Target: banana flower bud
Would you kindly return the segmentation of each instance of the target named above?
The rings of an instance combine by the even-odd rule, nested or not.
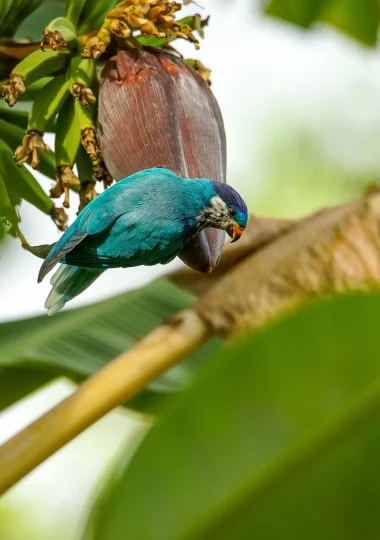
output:
[[[106,66],[102,74],[99,96],[97,135],[103,158],[109,172],[117,181],[141,170],[156,167],[166,167],[182,177],[195,178],[206,178],[222,182],[226,182],[226,140],[222,116],[217,102],[208,84],[188,65],[178,56],[163,50],[146,48],[119,52]],[[214,229],[205,229],[189,242],[179,256],[187,265],[201,272],[211,272],[218,263],[223,247],[225,232]]]

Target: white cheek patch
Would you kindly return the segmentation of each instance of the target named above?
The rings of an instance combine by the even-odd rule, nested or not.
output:
[[[218,196],[214,196],[211,200],[212,217],[217,221],[222,221],[220,222],[227,220],[229,217],[229,212],[227,206],[222,199]]]
[[[227,208],[225,204],[219,196],[213,196],[211,200],[211,205],[214,210],[216,214],[220,214],[221,215],[226,213]]]
[[[197,220],[203,224],[206,222],[215,225],[222,225],[229,221],[229,214],[228,207],[220,197],[216,195],[210,200],[211,206],[204,209],[202,213],[198,216]]]

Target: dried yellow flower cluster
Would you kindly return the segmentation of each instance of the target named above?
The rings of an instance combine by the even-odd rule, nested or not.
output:
[[[175,1],[169,2],[165,0],[125,0],[108,13],[107,18],[113,19],[110,26],[110,30],[116,33],[120,33],[120,26],[123,30],[123,37],[128,38],[133,30],[138,30],[144,35],[150,35],[171,40],[177,37],[192,41],[199,48],[198,41],[189,25],[182,24],[175,20],[176,12],[182,9],[182,4]]]
[[[195,28],[202,36],[202,22],[199,15],[191,18],[194,22],[193,27],[180,21],[175,21],[176,13],[182,8],[182,4],[176,1],[158,0],[124,0],[107,14],[104,24],[97,35],[90,38],[84,47],[83,56],[96,58],[104,52],[110,42],[112,34],[119,38],[127,40],[127,45],[133,46],[133,35],[135,31],[140,32],[142,36],[153,36],[171,41],[177,38],[181,38],[193,42],[198,50],[200,45],[193,32]]]

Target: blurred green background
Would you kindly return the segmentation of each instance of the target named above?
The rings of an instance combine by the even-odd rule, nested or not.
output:
[[[212,347],[203,355],[213,357],[190,393],[150,431],[125,480],[114,489],[109,485],[94,518],[95,528],[87,527],[87,539],[114,540],[125,529],[133,539],[218,538],[379,538],[380,531],[375,519],[378,483],[376,457],[379,446],[375,392],[366,391],[377,378],[377,320],[380,304],[375,296],[369,303],[355,297],[338,301],[333,307],[317,306],[272,328],[233,352],[222,354]],[[370,25],[373,2],[365,0],[355,18],[359,26],[347,26],[362,43],[324,23],[326,12],[310,31],[262,14],[259,1],[237,0],[233,3],[203,0],[202,5],[212,18],[198,57],[213,70],[213,87],[224,116],[228,141],[228,181],[242,193],[253,213],[273,217],[298,217],[324,206],[350,200],[379,179],[380,171],[380,62],[377,47],[370,47],[378,30]],[[128,462],[152,419],[123,409],[112,412],[24,479],[0,501],[0,540],[80,540],[92,504],[119,457]],[[1,243],[0,289],[2,322],[41,314],[49,284],[36,285],[39,261],[21,250],[18,241],[7,236]],[[61,378],[0,413],[0,443],[73,391],[74,384]],[[79,380],[100,366],[81,363],[77,370],[59,360],[59,344],[47,339],[38,344],[27,339],[29,330],[16,326],[13,335],[19,350],[3,347],[3,354],[22,370],[37,356],[42,363],[57,360],[58,367],[46,381],[64,373]],[[85,293],[72,304],[78,307],[146,284],[169,268],[110,271],[99,287]],[[58,236],[53,224],[25,202],[21,211],[23,228],[32,244],[53,242]],[[309,474],[287,483],[283,481],[296,467],[290,458],[278,456],[295,439],[300,447],[297,461]],[[305,442],[298,434],[328,417],[331,424],[321,428],[317,457]],[[350,408],[355,402],[360,419],[370,419],[355,438],[349,438]],[[236,494],[226,520],[210,519],[224,506],[217,499],[225,493]],[[192,363],[172,375],[174,382],[186,381]],[[217,475],[225,460],[247,467],[232,467],[223,479]],[[0,378],[18,381],[19,371],[7,371],[3,361]],[[193,484],[194,469],[203,463],[203,485]],[[221,381],[212,391],[208,385],[214,369]],[[306,27],[314,21],[313,13],[303,13],[301,22]],[[355,2],[336,2],[342,13],[347,13]],[[318,2],[289,2],[299,6],[317,6]],[[320,519],[329,510],[334,518],[327,523]],[[336,27],[344,27],[346,23],[334,14]],[[175,414],[184,430],[176,433]],[[321,447],[335,448],[325,458]],[[181,306],[192,300],[181,296],[178,301]],[[271,473],[266,472],[270,460],[276,463]],[[241,365],[238,372],[231,369],[233,363]],[[218,448],[223,448],[225,455],[218,458]],[[45,188],[51,183],[39,176]],[[94,333],[99,321],[91,320]],[[46,1],[46,15],[53,2]],[[118,330],[109,326],[107,336]],[[345,448],[338,444],[348,436]],[[178,47],[187,54],[186,43]],[[11,326],[2,332],[11,336]],[[203,530],[196,522],[208,523]],[[165,304],[168,313],[176,308]],[[36,22],[30,24],[31,37]],[[216,411],[222,412],[215,423]],[[195,493],[195,499],[184,495]]]

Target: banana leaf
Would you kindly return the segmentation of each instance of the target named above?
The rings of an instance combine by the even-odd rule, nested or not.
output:
[[[263,8],[267,14],[305,28],[313,27],[317,22],[325,22],[337,28],[351,37],[367,45],[372,46],[376,45],[378,36],[378,30],[380,19],[380,11],[378,3],[374,0],[327,0],[265,0],[262,4]]]
[[[210,359],[189,389],[173,398],[164,408],[132,458],[128,449],[103,493],[94,506],[84,538],[88,540],[122,540],[126,538],[157,540],[290,540],[299,539],[348,540],[379,538],[380,472],[378,461],[380,446],[380,367],[378,359],[378,316],[380,309],[380,295],[341,297],[318,302],[253,334]]]
[[[167,279],[160,279],[145,287],[81,308],[63,312],[53,317],[43,316],[0,324],[0,407],[5,408],[28,393],[58,376],[65,376],[78,383],[98,370],[119,354],[133,346],[135,342],[167,318],[171,314],[190,305],[195,300],[192,296],[173,285]],[[218,341],[213,341],[204,346],[178,366],[169,371],[130,402],[126,406],[142,411],[155,412],[172,393],[184,388],[191,382],[193,372],[197,367],[210,353],[221,346]]]

